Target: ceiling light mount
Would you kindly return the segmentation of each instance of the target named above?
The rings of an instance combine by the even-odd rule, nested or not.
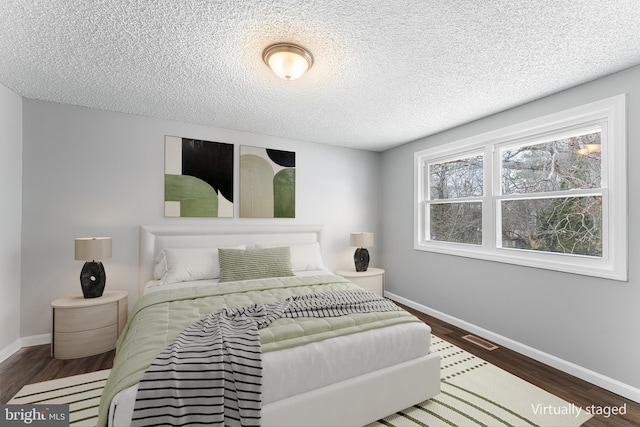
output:
[[[313,64],[313,57],[309,51],[302,47],[291,43],[277,43],[266,48],[263,52],[263,60],[272,70],[277,75],[281,78],[287,80],[295,80],[304,74]]]

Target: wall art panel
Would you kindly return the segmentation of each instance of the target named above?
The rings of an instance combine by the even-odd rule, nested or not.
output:
[[[240,217],[247,218],[295,218],[295,152],[278,150],[247,146],[240,146]]]
[[[234,145],[230,144],[169,136],[165,136],[165,217],[234,217],[233,181],[234,177]]]

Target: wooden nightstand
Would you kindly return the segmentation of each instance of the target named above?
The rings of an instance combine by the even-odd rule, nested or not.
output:
[[[52,344],[52,356],[59,359],[69,359],[89,356],[102,353],[114,349],[116,341],[126,322],[128,313],[128,292],[120,290],[105,291],[101,297],[85,299],[82,294],[57,299],[51,302],[53,321]]]
[[[385,270],[378,268],[368,268],[367,271],[362,272],[358,272],[354,270],[339,270],[335,273],[350,280],[365,289],[373,292],[381,296],[384,296],[384,278]]]

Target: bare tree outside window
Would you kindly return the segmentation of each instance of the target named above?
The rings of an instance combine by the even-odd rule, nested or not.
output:
[[[430,204],[430,239],[438,241],[472,244],[478,245],[482,244],[482,203],[476,200],[483,196],[484,166],[483,155],[476,155],[470,157],[439,163],[430,164],[428,176],[430,200],[438,202]]]
[[[502,194],[516,194],[557,191],[575,189],[600,188],[601,180],[600,132],[596,132],[569,138],[538,144],[502,150]]]
[[[475,156],[441,163],[429,164],[429,179],[430,199],[435,200],[456,199],[466,197],[479,196],[483,196],[483,170],[484,164],[482,155]]]
[[[466,202],[464,203],[445,203],[431,204],[430,208],[431,240],[440,241],[481,245],[482,243],[482,203]]]
[[[525,200],[503,201],[502,206],[502,225],[503,247],[570,254],[593,256],[602,256],[602,232],[601,227],[602,199],[599,195],[588,197],[554,198]]]
[[[566,194],[573,190],[595,189],[601,187],[601,171],[600,132],[593,132],[577,136],[536,144],[501,150],[502,195],[527,195],[525,199],[503,200],[501,204],[502,216],[502,247],[602,257],[602,199],[601,195],[564,197],[550,196],[554,193]]]

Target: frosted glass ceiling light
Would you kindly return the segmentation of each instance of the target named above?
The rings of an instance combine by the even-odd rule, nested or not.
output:
[[[272,70],[279,77],[286,80],[295,80],[304,74],[313,64],[313,58],[310,52],[299,46],[287,43],[280,43],[269,46],[263,51],[263,60]]]

